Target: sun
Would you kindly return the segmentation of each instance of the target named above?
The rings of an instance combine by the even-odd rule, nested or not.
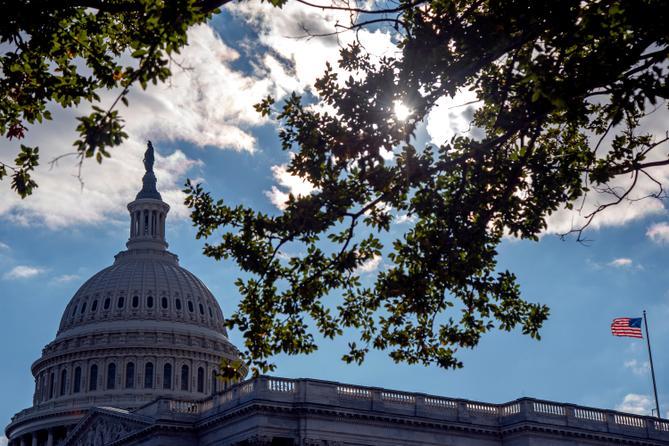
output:
[[[398,100],[394,101],[394,114],[397,119],[401,121],[405,121],[409,116],[412,112],[412,110],[408,108],[405,104]]]

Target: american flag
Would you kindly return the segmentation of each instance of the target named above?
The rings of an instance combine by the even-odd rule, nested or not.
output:
[[[642,318],[615,318],[611,325],[611,331],[614,336],[621,336],[637,338],[643,338],[642,334],[641,329]]]

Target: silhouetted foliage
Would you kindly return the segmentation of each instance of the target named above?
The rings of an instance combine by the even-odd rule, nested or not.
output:
[[[347,29],[389,22],[401,40],[401,56],[373,59],[358,42],[342,50],[339,65],[349,77],[329,67],[317,84],[318,104],[309,104],[295,94],[278,107],[269,96],[256,109],[279,122],[282,148],[291,154],[288,172],[311,183],[315,189],[309,196],[291,197],[281,215],[270,215],[215,199],[199,185],[188,185],[186,190],[198,236],[211,239],[204,252],[215,259],[232,258],[251,278],[236,282],[243,299],[227,324],[245,333],[246,360],[256,373],[273,370],[272,355],[310,353],[317,349],[318,337],[359,336],[342,359],[360,363],[371,349],[386,350],[395,361],[461,367],[455,351],[476,346],[483,334],[495,328],[508,331],[516,328],[536,339],[549,308],[522,300],[514,274],[498,270],[495,251],[505,234],[534,241],[546,227],[546,217],[565,205],[568,209],[592,187],[610,191],[614,198],[587,217],[586,226],[597,212],[626,198],[631,190],[618,191],[607,184],[618,176],[632,177],[630,190],[651,167],[669,164],[667,158],[652,151],[666,140],[638,133],[639,120],[668,97],[667,72],[669,3],[662,1],[439,1],[400,3],[392,13],[361,12]],[[441,146],[415,147],[412,143],[417,124],[432,110],[438,99],[471,88],[480,103],[471,123],[484,137],[457,136]],[[408,214],[415,222],[389,246],[383,246],[379,234],[389,231],[395,214]],[[361,285],[360,266],[383,254],[383,268],[377,271],[371,286]],[[398,100],[412,111],[406,120],[397,119],[392,112]],[[382,151],[394,152],[389,162]]]

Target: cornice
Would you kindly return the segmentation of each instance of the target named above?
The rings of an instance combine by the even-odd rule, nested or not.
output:
[[[344,419],[348,422],[376,422],[396,425],[401,424],[424,428],[445,429],[473,433],[480,435],[499,437],[501,428],[460,422],[441,421],[415,416],[405,416],[374,411],[360,411],[338,408],[330,408],[320,405],[281,403],[266,401],[253,400],[219,414],[214,415],[201,421],[196,424],[198,429],[207,429],[239,416],[251,414],[255,412],[264,413],[275,413],[279,412],[296,415],[303,415],[308,414],[322,416],[328,418],[336,417],[340,419]]]
[[[501,432],[504,437],[506,437],[527,432],[533,432],[551,435],[555,435],[598,441],[608,443],[614,442],[617,444],[641,446],[666,446],[666,442],[657,441],[650,439],[646,439],[635,437],[631,437],[620,434],[595,431],[588,430],[575,427],[544,424],[530,421],[524,421],[513,425],[502,427]]]

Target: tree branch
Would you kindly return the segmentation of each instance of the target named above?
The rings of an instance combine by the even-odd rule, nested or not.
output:
[[[312,3],[305,0],[295,0],[298,2],[311,7],[318,8],[324,10],[332,10],[345,11],[354,13],[371,14],[398,13],[427,2],[424,0],[419,0],[409,4],[395,8],[374,10],[371,10],[354,7],[334,6],[321,5]]]

